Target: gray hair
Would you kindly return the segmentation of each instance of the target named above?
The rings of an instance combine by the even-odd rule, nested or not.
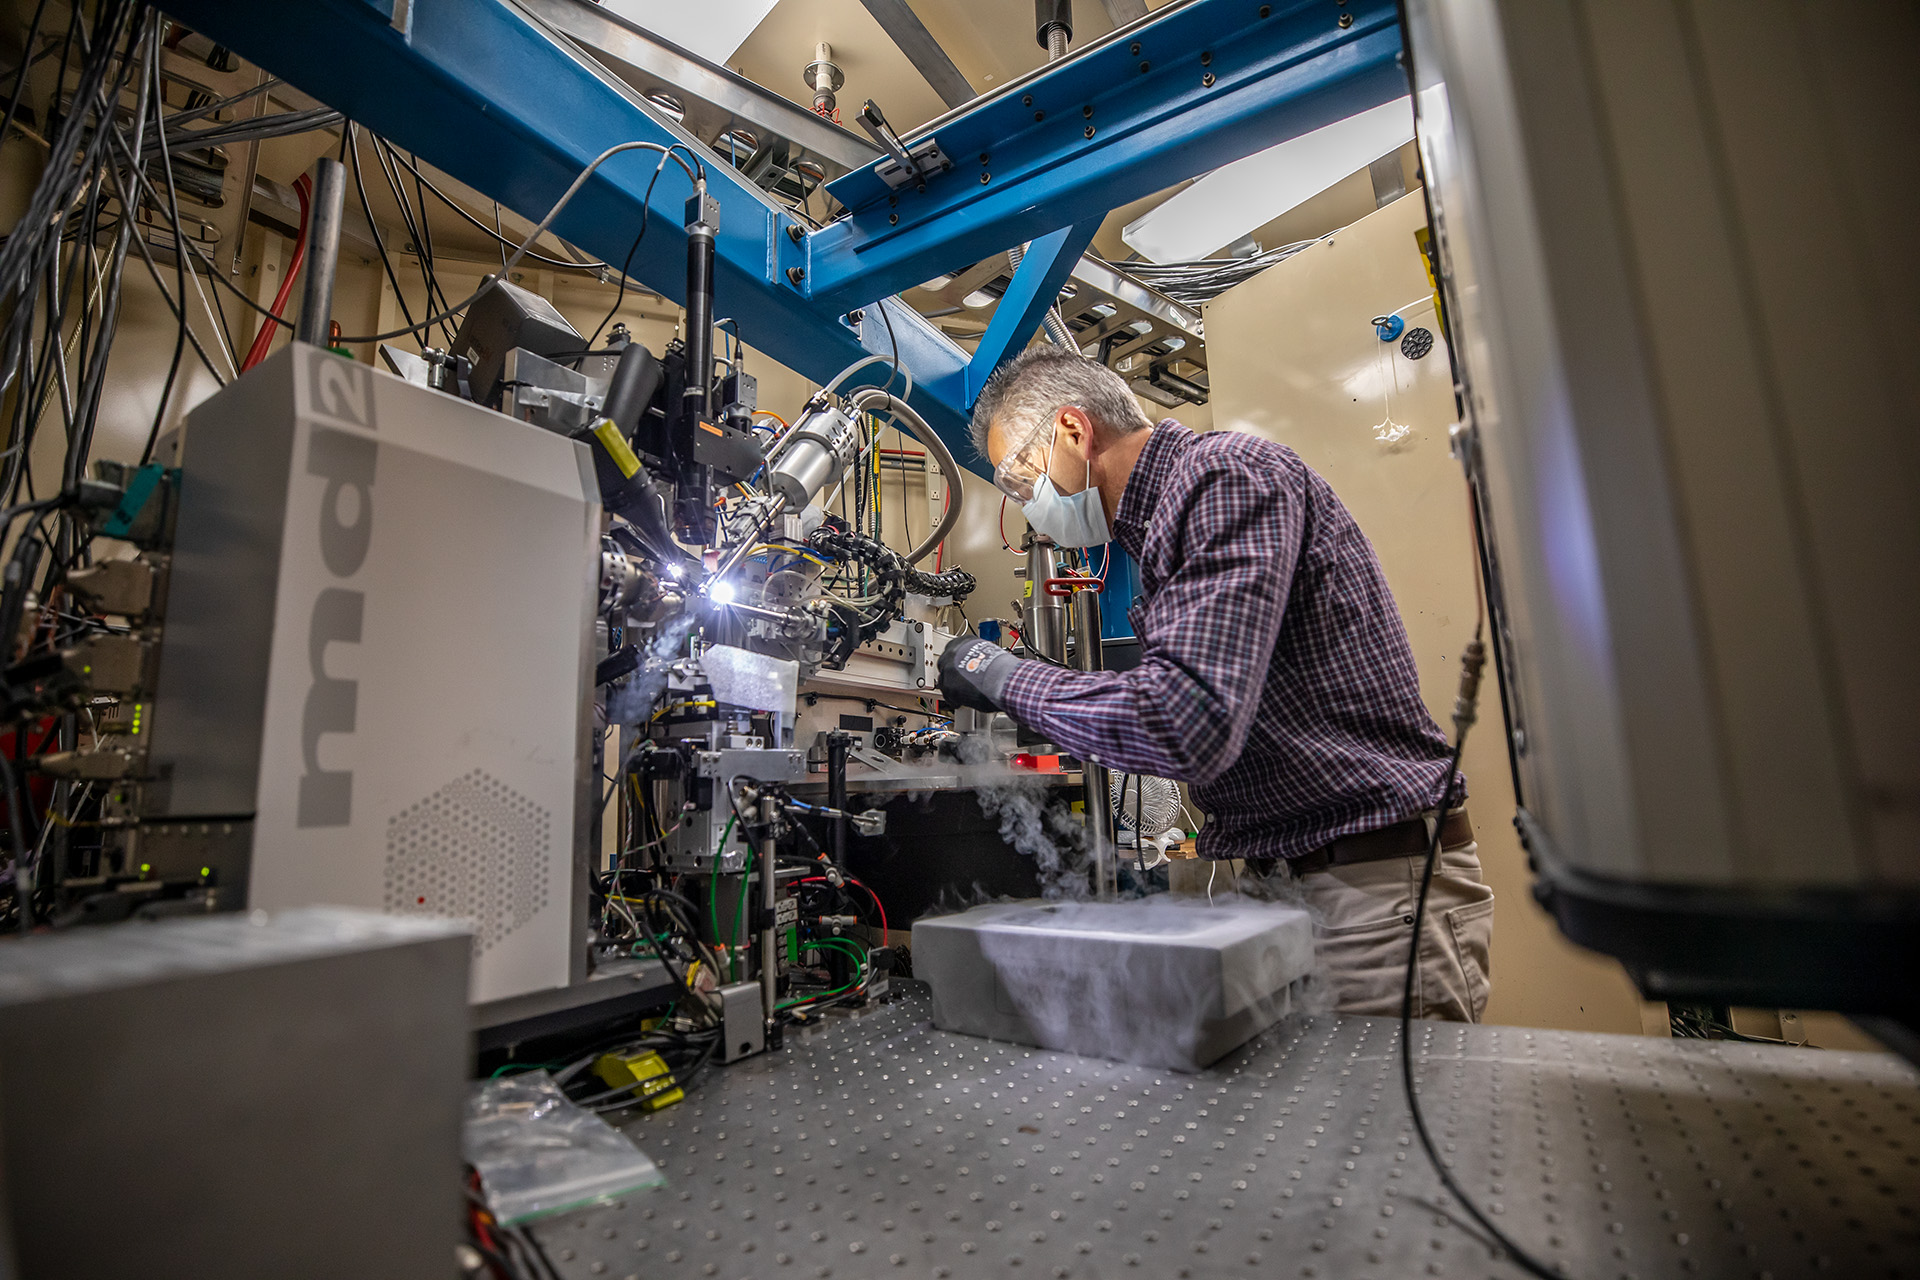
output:
[[[1001,421],[1015,447],[1023,443],[1064,406],[1077,405],[1101,428],[1119,435],[1152,426],[1125,380],[1102,363],[1056,346],[1041,344],[1027,348],[1001,365],[989,379],[972,410],[971,443],[982,458],[987,458],[987,438],[993,421]]]

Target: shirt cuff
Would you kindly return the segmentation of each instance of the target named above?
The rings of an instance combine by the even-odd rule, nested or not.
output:
[[[1002,701],[1007,711],[1021,724],[1031,730],[1046,732],[1044,722],[1046,710],[1053,700],[1058,686],[1075,673],[1036,659],[1026,659],[1019,663],[1003,690]]]

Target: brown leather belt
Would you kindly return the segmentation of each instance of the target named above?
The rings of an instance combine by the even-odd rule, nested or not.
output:
[[[1321,871],[1337,865],[1349,865],[1402,857],[1423,856],[1427,851],[1431,838],[1425,818],[1414,818],[1374,830],[1342,837],[1316,851],[1286,861],[1295,876]],[[1451,849],[1467,844],[1475,838],[1466,808],[1462,807],[1449,812],[1442,826],[1442,849]]]

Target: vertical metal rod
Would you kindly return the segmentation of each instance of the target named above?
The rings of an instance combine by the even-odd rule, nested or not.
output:
[[[1117,899],[1117,847],[1108,769],[1094,761],[1083,761],[1085,804],[1095,877],[1094,891],[1097,900]],[[1076,665],[1082,671],[1097,671],[1103,668],[1101,641],[1101,611],[1097,592],[1081,589],[1072,596]]]
[[[1046,594],[1046,584],[1049,579],[1064,576],[1064,553],[1048,539],[1035,535],[1030,545],[1028,564],[1030,594],[1027,601],[1025,624],[1023,633],[1028,649],[1055,662],[1064,662],[1067,625],[1066,607],[1061,598]]]
[[[306,281],[295,333],[296,340],[323,347],[328,344],[335,273],[338,265],[345,193],[345,168],[336,160],[325,156],[317,162],[316,180],[310,213],[305,263]]]
[[[248,155],[244,178],[238,194],[238,210],[229,275],[238,276],[243,266],[244,241],[250,217],[251,200],[257,174],[261,142],[257,140],[248,144]],[[257,119],[264,113],[268,95],[261,92],[254,97],[252,118]],[[255,82],[256,89],[267,77],[267,72],[262,68],[257,74]]]
[[[777,854],[774,833],[778,810],[777,801],[770,795],[763,795],[759,803],[759,815],[764,833],[759,852],[760,903],[763,913],[763,927],[760,932],[760,971],[764,1015],[770,1026],[776,1015],[778,960],[776,918]]]
[[[837,812],[830,821],[829,836],[829,851],[831,859],[837,866],[845,866],[847,830],[847,767],[853,736],[847,732],[836,730],[827,734],[827,769],[828,805]]]
[[[686,368],[684,393],[685,411],[697,421],[711,417],[710,395],[713,372],[714,270],[715,240],[718,218],[717,204],[710,201],[702,181],[688,204],[686,225],[687,237],[687,280],[685,318],[686,329],[685,340]]]

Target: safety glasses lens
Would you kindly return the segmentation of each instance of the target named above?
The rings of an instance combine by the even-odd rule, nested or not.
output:
[[[1050,433],[1037,433],[1034,437],[1002,459],[994,474],[994,482],[1001,491],[1022,504],[1031,501],[1039,478],[1047,472],[1051,439]]]

